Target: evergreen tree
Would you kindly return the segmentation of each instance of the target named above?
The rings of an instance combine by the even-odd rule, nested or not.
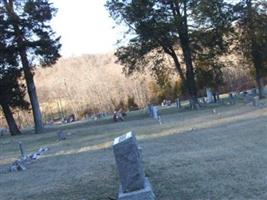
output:
[[[60,56],[58,51],[60,47],[59,40],[55,35],[50,26],[49,23],[56,11],[56,10],[48,0],[1,0],[0,3],[4,23],[7,28],[3,30],[0,34],[10,34],[14,37],[5,40],[6,46],[2,51],[9,51],[16,52],[19,57],[23,71],[32,108],[35,126],[35,132],[39,133],[43,131],[43,126],[42,117],[39,105],[39,103],[33,77],[33,71],[35,66],[48,66],[55,63]]]
[[[257,85],[259,92],[259,98],[263,98],[262,90],[263,84],[263,79],[266,75],[267,69],[267,11],[266,13],[267,7],[267,2],[264,0],[253,1],[251,0],[241,0],[236,4],[235,8],[237,19],[237,24],[239,35],[239,41],[238,46],[240,51],[243,55],[243,58],[249,63],[253,65],[255,77]]]
[[[21,133],[18,127],[17,126],[10,107],[14,108],[27,109],[29,108],[29,104],[28,102],[24,100],[26,89],[25,85],[20,82],[19,79],[21,76],[21,70],[15,67],[10,67],[6,68],[2,66],[0,68],[0,104],[8,125],[11,135],[17,135]]]
[[[24,96],[22,88],[17,81],[21,74],[18,68],[17,55],[13,52],[7,50],[7,45],[6,40],[10,40],[11,34],[5,31],[7,27],[4,21],[4,16],[2,12],[0,12],[0,32],[3,34],[0,34],[0,50],[1,48],[0,55],[0,104],[10,130],[11,135],[17,135],[21,133],[17,126],[10,108],[10,105],[14,107],[16,106],[25,105],[25,103],[23,100],[23,96]]]
[[[208,1],[203,5],[200,1],[194,5],[193,13],[195,24],[202,28],[195,30],[192,36],[195,42],[194,45],[194,61],[197,67],[196,70],[196,76],[198,87],[199,89],[208,88],[212,88],[218,94],[219,87],[224,84],[222,68],[223,69],[228,63],[219,58],[226,56],[230,53],[230,47],[233,43],[233,40],[235,36],[234,31],[233,22],[235,18],[234,17],[233,5],[229,4],[223,0],[218,0],[214,1]]]

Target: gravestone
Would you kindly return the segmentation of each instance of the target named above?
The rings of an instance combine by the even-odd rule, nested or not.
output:
[[[159,117],[158,113],[158,110],[156,106],[153,106],[152,108],[153,118],[157,120],[158,120],[158,115]]]
[[[252,89],[246,91],[248,95],[252,96],[256,96],[257,95],[257,91],[256,88],[252,88]]]
[[[116,138],[113,143],[113,150],[118,170],[121,183],[118,198],[118,200],[155,200],[155,197],[148,179],[145,176],[145,175],[142,163],[142,158],[140,154],[140,149],[138,148],[137,141],[135,135],[131,132]]]
[[[68,115],[68,116],[64,118],[64,122],[66,123],[70,123],[75,121],[75,115],[73,114],[72,114]]]
[[[246,93],[244,93],[244,95],[243,99],[244,103],[248,105],[251,104],[253,105],[254,97],[250,95],[249,95]]]
[[[260,97],[257,96],[253,97],[252,105],[256,107],[260,106],[259,105],[259,98]]]
[[[22,142],[19,142],[19,147],[22,159],[23,158],[25,157],[25,156],[23,147]]]
[[[162,124],[162,121],[160,116],[158,114],[158,120],[159,124]]]
[[[191,99],[189,99],[189,108],[192,110],[199,110],[200,108],[200,106],[199,102],[196,102],[196,103]]]
[[[61,130],[57,132],[58,139],[59,141],[67,139],[66,138],[66,136],[64,131]]]
[[[267,94],[267,86],[265,86],[262,88],[262,92],[265,97]]]
[[[6,128],[1,128],[0,126],[0,136],[5,136],[3,135],[8,133],[8,129]]]
[[[202,100],[202,104],[206,105],[205,104],[207,103],[205,97],[202,97],[201,100]]]
[[[207,103],[211,103],[214,102],[214,98],[211,88],[206,88],[207,99]]]
[[[153,117],[153,105],[149,104],[148,107],[148,113],[150,117]]]
[[[235,98],[233,94],[233,93],[230,92],[229,95],[228,99],[229,97],[229,101],[230,105],[234,105],[236,102]]]
[[[0,136],[4,136],[4,129],[0,128]]]
[[[24,161],[22,160],[15,160],[17,161],[13,162],[9,169],[10,173],[11,172],[23,171],[27,169],[26,168],[24,165]]]
[[[179,98],[177,98],[176,101],[176,105],[177,109],[180,109],[181,107],[181,102]]]

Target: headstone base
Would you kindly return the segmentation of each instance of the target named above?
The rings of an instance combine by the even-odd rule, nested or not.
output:
[[[122,190],[121,186],[120,188],[118,198],[118,200],[155,200],[155,196],[153,192],[152,187],[148,179],[149,178],[145,178],[145,188],[141,190],[136,191],[127,193],[123,193]]]

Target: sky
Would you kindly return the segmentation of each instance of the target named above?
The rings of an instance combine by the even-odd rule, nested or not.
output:
[[[56,17],[54,17],[51,24],[54,30],[57,34],[61,36],[61,44],[62,42],[61,55],[64,57],[76,56],[84,54],[95,54],[111,52],[116,49],[116,41],[122,38],[123,34],[123,30],[122,26],[116,25],[112,18],[109,17],[109,14],[105,7],[104,7],[106,0],[50,0],[58,10]],[[236,1],[234,0],[228,0],[231,1]]]
[[[50,0],[58,10],[56,17],[54,17],[51,23],[52,27],[56,34],[61,36],[61,44],[62,42],[61,55],[64,57],[76,56],[84,54],[94,54],[105,53],[110,52],[116,48],[116,41],[122,37],[122,29],[115,25],[115,22],[109,17],[109,13],[104,6],[106,0],[74,0],[76,1],[68,0]]]

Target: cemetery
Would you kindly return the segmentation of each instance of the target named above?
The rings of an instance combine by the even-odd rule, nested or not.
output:
[[[233,200],[267,200],[267,11],[267,0],[214,0],[210,1],[196,0],[130,0],[97,0],[83,1],[37,0],[0,0],[0,200]]]
[[[145,199],[171,200],[176,199],[266,199],[267,173],[266,141],[267,104],[266,100],[261,100],[261,107],[245,104],[241,98],[234,104],[229,103],[226,95],[227,103],[207,106],[197,110],[190,110],[187,102],[181,102],[182,108],[178,110],[175,103],[170,107],[157,108],[163,121],[162,125],[154,118],[154,114],[149,114],[149,109],[128,112],[127,120],[122,123],[114,123],[112,116],[96,121],[83,121],[67,124],[50,126],[46,128],[46,134],[34,134],[32,129],[25,132],[23,136],[11,137],[7,135],[2,136],[0,142],[0,189],[1,199],[37,199],[41,200],[52,199],[62,200],[83,199],[89,200],[104,199],[116,199],[123,200],[140,199],[140,195]],[[17,159],[40,153],[37,160],[31,160],[29,156],[23,163],[25,168],[11,171],[9,166],[18,165]],[[21,150],[18,141],[23,145]]]

